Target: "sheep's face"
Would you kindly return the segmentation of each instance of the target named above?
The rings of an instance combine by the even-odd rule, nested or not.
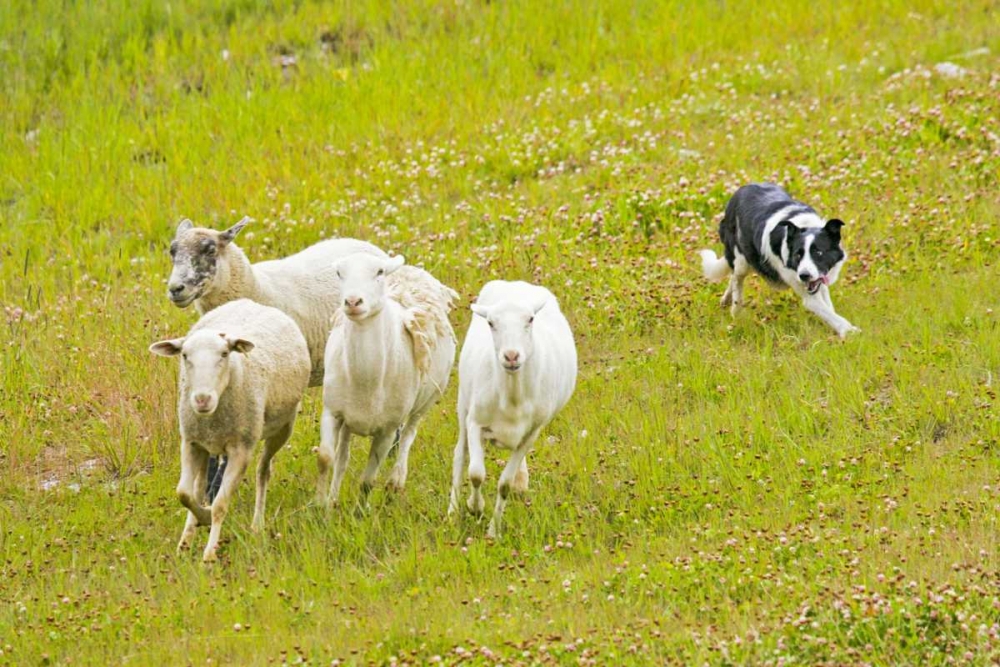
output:
[[[386,296],[386,277],[404,264],[405,260],[401,255],[386,259],[363,253],[359,253],[336,262],[335,269],[340,282],[343,312],[353,321],[360,322],[378,313],[382,310]]]
[[[474,314],[485,319],[490,329],[498,362],[507,373],[513,374],[518,372],[533,354],[533,327],[536,314],[544,306],[544,302],[532,304],[523,304],[506,301],[488,306],[476,304],[471,305]]]
[[[181,308],[186,307],[206,292],[216,275],[218,267],[219,255],[249,221],[247,218],[224,232],[195,227],[189,219],[181,222],[170,245],[170,251],[173,267],[168,283],[168,296],[173,304]]]
[[[198,331],[185,338],[161,341],[151,345],[150,351],[161,356],[181,356],[181,376],[193,411],[200,415],[212,415],[218,407],[219,398],[227,389],[230,379],[232,353],[246,354],[255,347],[250,341],[228,336],[223,333],[204,331]]]

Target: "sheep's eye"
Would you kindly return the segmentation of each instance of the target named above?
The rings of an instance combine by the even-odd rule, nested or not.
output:
[[[384,275],[384,269],[379,269],[376,274],[377,277],[380,277]]]
[[[188,359],[188,355],[186,353],[182,353],[182,358],[186,361]]]
[[[169,253],[171,257],[175,257],[177,251],[177,247],[175,245],[171,245],[169,249]]]
[[[528,319],[528,324],[532,324],[534,320],[534,316],[530,316]]]
[[[228,351],[224,351],[221,356],[224,358],[228,357],[229,353]]]
[[[495,325],[493,321],[488,321],[489,326],[491,329],[495,329]]]

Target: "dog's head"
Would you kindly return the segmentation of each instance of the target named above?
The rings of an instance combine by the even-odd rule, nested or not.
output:
[[[831,219],[822,227],[799,228],[790,220],[783,221],[776,227],[785,231],[785,241],[782,247],[782,259],[786,267],[794,272],[809,294],[815,294],[823,284],[830,284],[835,281],[841,264],[847,257],[841,246],[841,229],[845,223],[838,219]]]

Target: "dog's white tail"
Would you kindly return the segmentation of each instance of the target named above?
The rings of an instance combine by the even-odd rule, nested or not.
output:
[[[719,282],[731,273],[731,268],[725,257],[719,258],[714,251],[708,249],[699,251],[702,259],[702,264],[703,272],[707,280],[711,282]]]

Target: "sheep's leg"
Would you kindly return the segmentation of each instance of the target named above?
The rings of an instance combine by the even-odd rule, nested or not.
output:
[[[367,505],[367,498],[372,488],[379,469],[392,446],[395,433],[395,428],[392,431],[373,434],[368,463],[362,475],[361,489],[362,499],[365,505]]]
[[[351,432],[344,421],[337,420],[334,424],[336,443],[333,475],[330,486],[328,505],[336,504],[339,500],[341,486],[349,463]]]
[[[189,510],[184,528],[177,547],[178,551],[188,548],[194,536],[196,527],[200,525],[208,525],[211,521],[211,516],[208,510],[202,506],[204,497],[206,470],[208,463],[208,454],[204,449],[182,438],[181,447],[181,476],[176,491],[181,504]]]
[[[487,537],[495,539],[499,536],[502,518],[508,496],[511,490],[516,476],[526,456],[531,449],[540,431],[540,427],[533,430],[523,439],[521,444],[512,454],[500,476],[494,513],[487,532]]]
[[[467,503],[468,511],[480,516],[484,510],[485,502],[482,495],[481,487],[485,479],[485,464],[482,440],[482,427],[470,419],[467,428],[467,440],[469,455],[469,463],[468,474],[471,486],[471,491]]]
[[[205,464],[196,470],[194,478],[195,503],[202,514],[204,520],[200,520],[197,515],[189,510],[187,516],[184,528],[177,548],[178,552],[189,549],[198,525],[210,525],[210,511],[204,507],[206,494],[205,487],[207,479],[208,458],[207,454]]]
[[[230,500],[237,488],[245,473],[248,463],[252,444],[244,444],[227,451],[227,464],[220,488],[211,506],[211,527],[209,541],[203,555],[203,562],[211,562],[216,560],[216,554],[223,521],[227,513]]]
[[[408,458],[410,449],[415,439],[420,417],[415,417],[409,421],[401,431],[399,438],[399,448],[397,456],[397,460],[393,467],[387,482],[388,487],[400,493],[404,488],[408,472]]]
[[[525,456],[522,460],[512,482],[512,490],[516,493],[524,493],[528,491],[529,474],[527,464],[527,457]]]
[[[265,446],[260,458],[257,469],[256,492],[255,510],[251,527],[254,532],[262,532],[264,525],[265,508],[267,491],[271,470],[271,461],[274,455],[288,440],[293,432],[294,422],[294,417],[278,432],[265,440]]]
[[[461,490],[463,471],[465,464],[467,441],[467,435],[466,431],[465,420],[460,417],[458,427],[459,431],[457,443],[454,450],[453,458],[452,481],[448,511],[449,517],[459,510],[459,498]]]
[[[320,433],[320,443],[318,451],[318,468],[319,472],[317,484],[317,503],[324,505],[329,504],[331,483],[330,478],[331,467],[335,468],[337,426],[332,412],[324,406],[321,416]]]

